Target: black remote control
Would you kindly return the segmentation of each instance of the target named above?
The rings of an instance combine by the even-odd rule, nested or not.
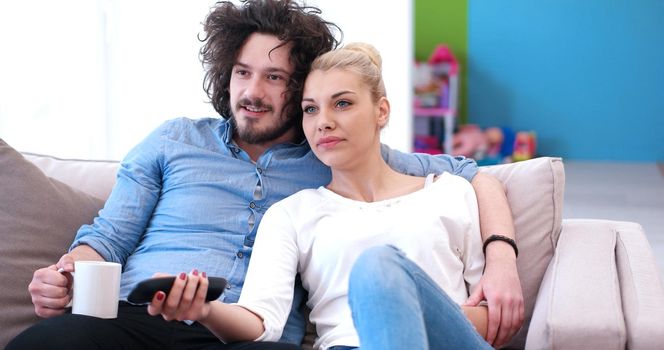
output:
[[[152,278],[139,282],[133,289],[128,296],[127,300],[131,303],[136,304],[146,304],[151,302],[154,296],[158,291],[162,291],[168,295],[176,278],[175,276],[170,276],[168,277],[160,277]],[[227,282],[224,278],[216,277],[207,277],[209,284],[205,301],[208,302],[218,299],[226,288]]]

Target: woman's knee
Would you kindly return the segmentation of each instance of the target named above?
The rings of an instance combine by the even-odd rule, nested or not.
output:
[[[387,245],[382,245],[369,248],[362,253],[355,262],[351,270],[350,277],[351,281],[356,280],[360,281],[369,278],[371,279],[377,277],[385,275],[388,270],[393,272],[395,264],[398,264],[398,256],[400,252],[397,248]]]
[[[369,248],[360,255],[353,265],[349,278],[349,298],[360,297],[367,294],[372,295],[401,286],[405,281],[408,276],[402,265],[403,253],[395,247],[386,245]]]

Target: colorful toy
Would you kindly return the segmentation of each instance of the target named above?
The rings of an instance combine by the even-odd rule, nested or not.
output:
[[[520,161],[530,159],[534,157],[536,153],[536,137],[533,131],[524,132],[526,131],[521,131],[516,134],[514,145],[514,149],[512,157],[513,161]]]
[[[452,155],[460,155],[471,158],[478,159],[483,158],[489,147],[487,138],[479,126],[474,124],[461,125],[453,137],[453,144]]]
[[[482,130],[478,125],[472,124],[469,124],[459,127],[458,131],[454,134],[452,155],[460,155],[475,159],[479,165],[491,165],[523,160],[533,158],[536,151],[536,141],[534,132],[525,132],[523,131],[515,133],[511,128],[503,127],[492,127]]]

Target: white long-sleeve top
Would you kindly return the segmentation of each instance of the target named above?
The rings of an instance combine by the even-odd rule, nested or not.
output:
[[[463,303],[480,279],[484,263],[481,246],[477,202],[473,188],[466,179],[444,172],[436,181],[413,193],[382,201],[368,203],[345,198],[323,187],[301,191],[275,204],[267,211],[259,228],[244,286],[238,304],[263,317],[265,331],[258,340],[275,341],[280,338],[291,307],[295,275],[300,272],[303,285],[309,292],[308,305],[311,309],[310,319],[315,325],[319,336],[314,345],[317,350],[336,345],[359,346],[359,339],[354,328],[347,297],[349,275],[354,262],[363,251],[372,246],[390,244],[399,248],[420,267],[457,303]]]

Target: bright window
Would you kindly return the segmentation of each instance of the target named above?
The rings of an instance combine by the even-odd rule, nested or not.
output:
[[[165,120],[183,116],[194,118],[218,115],[208,103],[202,87],[204,73],[198,57],[200,46],[197,35],[202,32],[202,22],[215,0],[182,1],[178,0],[68,0],[58,1],[36,0],[9,0],[0,2],[0,137],[19,150],[50,154],[63,157],[121,159],[129,149]],[[344,31],[344,42],[363,40],[370,42],[380,50],[384,60],[384,73],[393,110],[391,121],[383,140],[396,148],[407,149],[410,144],[410,113],[409,71],[411,55],[410,3],[399,1],[400,5],[385,6],[383,1],[319,0],[306,2],[322,8],[324,18],[338,23]]]

